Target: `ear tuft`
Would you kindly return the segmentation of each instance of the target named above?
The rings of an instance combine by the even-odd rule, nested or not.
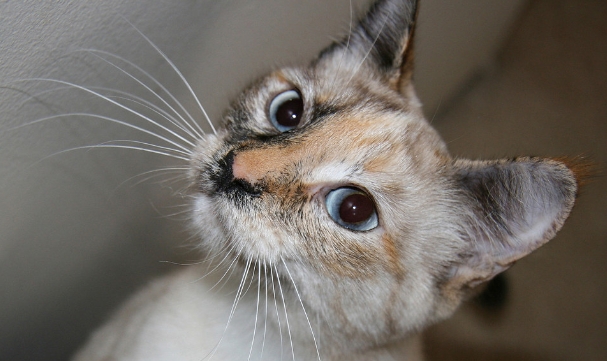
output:
[[[404,56],[412,42],[411,36],[413,32],[417,9],[417,5],[415,1],[405,1],[383,0],[375,3],[368,12],[366,16],[362,19],[353,34],[353,42],[359,46],[362,46],[362,50],[368,52],[381,72],[387,73],[391,73],[400,69],[404,60]]]
[[[550,158],[553,160],[564,164],[568,168],[572,171],[578,185],[578,189],[586,185],[599,175],[600,172],[596,163],[589,160],[583,156],[577,156],[575,157],[562,157]]]
[[[410,80],[413,66],[413,35],[415,22],[417,14],[417,0],[380,0],[375,2],[366,14],[358,23],[350,35],[338,43],[333,44],[322,52],[319,57],[319,61],[326,60],[336,56],[348,58],[355,69],[364,64],[375,70],[394,90],[400,90],[400,86]]]

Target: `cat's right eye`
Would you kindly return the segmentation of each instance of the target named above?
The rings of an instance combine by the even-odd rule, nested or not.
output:
[[[281,132],[285,132],[297,127],[301,121],[304,108],[303,100],[299,92],[295,90],[289,90],[279,94],[275,97],[272,100],[269,107],[269,118],[274,127]]]
[[[342,226],[351,230],[358,231],[367,231],[378,227],[378,217],[375,204],[372,198],[361,190],[351,187],[343,187],[330,191],[325,198],[326,207],[330,217],[337,223]]]

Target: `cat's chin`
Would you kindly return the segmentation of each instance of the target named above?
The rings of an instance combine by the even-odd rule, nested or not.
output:
[[[278,264],[282,258],[280,246],[281,242],[277,241],[277,235],[268,232],[268,228],[256,221],[254,215],[249,211],[235,209],[233,200],[228,197],[216,194],[211,196],[200,192],[195,197],[192,213],[192,223],[196,233],[200,235],[201,248],[206,249],[211,252],[227,254],[230,260],[236,259],[243,263]]]

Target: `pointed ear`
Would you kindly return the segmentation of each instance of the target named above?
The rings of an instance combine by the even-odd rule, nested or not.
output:
[[[455,163],[456,171],[455,176],[457,184],[464,196],[464,201],[469,212],[465,226],[465,233],[468,240],[468,250],[452,273],[451,286],[462,290],[489,280],[499,273],[510,267],[513,263],[536,249],[551,239],[561,227],[573,207],[577,190],[576,175],[563,163],[555,160],[535,158],[520,158],[513,160],[505,160],[488,162],[460,160]]]
[[[379,0],[374,3],[367,13],[359,22],[348,37],[324,50],[319,57],[320,61],[330,58],[339,58],[339,64],[343,61],[342,55],[350,66],[357,69],[361,66],[365,65],[375,70],[383,79],[389,83],[390,87],[398,91],[411,80],[413,68],[413,40],[414,26],[417,14],[417,0]]]

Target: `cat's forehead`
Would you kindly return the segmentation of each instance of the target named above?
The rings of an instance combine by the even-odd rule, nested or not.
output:
[[[338,67],[317,67],[285,68],[277,70],[263,78],[247,91],[238,106],[240,115],[233,118],[237,131],[243,131],[237,139],[244,139],[252,162],[260,163],[258,159],[275,159],[268,167],[279,169],[287,162],[294,164],[306,164],[318,174],[322,173],[330,178],[340,178],[355,174],[397,172],[414,164],[435,167],[437,158],[447,157],[446,148],[440,138],[424,119],[421,109],[411,106],[407,99],[378,80],[361,76]],[[302,122],[291,132],[280,134],[269,121],[269,104],[277,95],[290,90],[295,90],[301,95],[304,105]],[[266,173],[265,166],[253,172]]]
[[[438,158],[445,158],[446,152],[444,145],[436,133],[426,122],[418,109],[411,109],[398,93],[369,82],[362,85],[336,75],[336,80],[331,82],[316,74],[313,68],[288,68],[273,72],[252,89],[247,100],[248,113],[244,122],[251,133],[239,148],[240,159],[259,166],[250,169],[252,179],[260,179],[270,172],[283,171],[287,165],[298,165],[300,169],[296,173],[312,182],[343,182],[350,177],[362,179],[380,174],[403,173],[407,168],[420,174],[424,169],[435,169]],[[268,120],[268,104],[277,94],[295,88],[301,95],[305,105],[302,123],[294,131],[279,135]],[[256,131],[261,135],[266,137],[256,137]]]
[[[390,109],[400,111],[407,111],[411,110],[407,101],[402,95],[389,88],[382,79],[377,79],[361,69],[351,69],[345,66],[329,67],[317,65],[303,68],[284,68],[274,71],[265,78],[264,83],[266,90],[270,94],[281,91],[288,87],[297,88],[307,100],[309,106],[313,105],[315,110],[324,108],[324,112],[317,112],[317,116],[326,113],[341,111],[348,112],[356,112],[373,111],[379,108]]]

